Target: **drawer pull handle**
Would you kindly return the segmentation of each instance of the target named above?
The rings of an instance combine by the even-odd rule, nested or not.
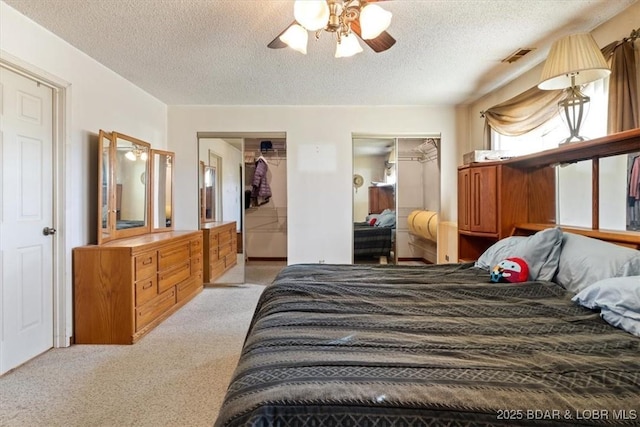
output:
[[[150,289],[148,288],[152,287],[153,283],[151,282],[148,283],[144,285],[143,286],[143,290]]]
[[[143,265],[147,265],[152,264],[153,260],[151,257],[146,259],[142,262]]]

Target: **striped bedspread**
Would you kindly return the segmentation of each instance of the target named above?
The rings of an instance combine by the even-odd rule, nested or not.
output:
[[[284,269],[261,296],[237,367],[215,425],[220,426],[484,426],[515,425],[640,425],[640,340],[603,322],[596,313],[573,304],[563,289],[552,282],[530,282],[518,285],[489,283],[489,274],[468,264],[421,266],[394,266],[320,265],[293,265]]]

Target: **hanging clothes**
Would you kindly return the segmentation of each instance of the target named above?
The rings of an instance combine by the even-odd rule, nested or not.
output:
[[[252,193],[251,195],[257,206],[267,203],[272,195],[270,186],[269,186],[267,178],[268,166],[266,160],[260,155],[255,164],[256,166],[252,182]]]
[[[629,180],[628,195],[630,200],[640,200],[640,156],[636,156],[633,161],[632,167],[630,173]]]

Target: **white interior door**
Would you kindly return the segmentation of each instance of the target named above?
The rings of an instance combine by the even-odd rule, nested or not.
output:
[[[53,90],[48,87],[0,66],[0,159],[1,165],[0,184],[0,287],[2,300],[0,354],[0,375],[53,347],[53,235],[44,236],[43,228],[53,226]]]

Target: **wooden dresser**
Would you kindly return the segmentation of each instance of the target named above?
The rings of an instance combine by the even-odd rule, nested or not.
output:
[[[221,276],[232,267],[237,264],[237,233],[235,220],[228,222],[213,222],[203,223],[201,228],[204,234],[204,283],[211,283]]]
[[[486,249],[497,241],[510,235],[515,224],[528,222],[545,223],[555,223],[555,214],[553,201],[555,188],[554,171],[551,167],[530,171],[505,163],[476,163],[459,167],[458,172],[458,220],[459,242],[459,260],[463,262],[477,259]]]
[[[385,185],[383,186],[371,186],[368,188],[369,206],[369,214],[378,214],[387,209],[395,210],[395,202],[394,187],[390,185]]]
[[[203,289],[203,240],[201,231],[167,231],[118,240],[99,245],[82,246],[73,249],[74,294],[74,340],[76,344],[133,344],[196,295]]]

